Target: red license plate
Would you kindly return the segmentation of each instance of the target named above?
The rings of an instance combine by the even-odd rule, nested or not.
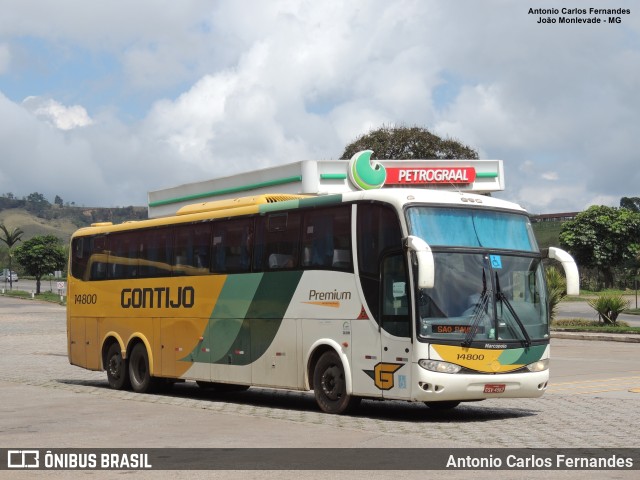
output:
[[[485,384],[484,389],[484,393],[487,394],[497,394],[504,393],[506,388],[506,384]]]

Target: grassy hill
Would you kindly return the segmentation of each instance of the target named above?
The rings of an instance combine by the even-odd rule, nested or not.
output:
[[[19,228],[24,230],[23,241],[39,235],[53,235],[59,238],[63,243],[67,244],[73,232],[79,228],[87,226],[95,222],[111,221],[115,223],[119,223],[130,220],[139,220],[147,218],[147,207],[118,207],[114,208],[94,207],[84,207],[53,205],[47,202],[34,205],[28,202],[0,197],[0,222],[10,229]]]
[[[551,246],[558,247],[560,246],[559,239],[559,235],[564,222],[560,221],[549,221],[547,222],[536,222],[532,224],[534,234],[540,248],[547,248]]]
[[[40,218],[36,216],[24,209],[10,209],[0,211],[0,223],[4,224],[11,230],[14,228],[20,228],[25,232],[21,239],[26,240],[38,235],[53,235],[59,238],[66,244],[68,242],[71,235],[79,227],[69,218],[61,218],[49,220]]]
[[[30,202],[24,199],[20,200],[12,198],[0,197],[0,223],[5,225],[9,230],[20,228],[24,233],[21,238],[22,242],[39,235],[52,235],[60,239],[63,245],[68,245],[71,235],[79,228],[87,226],[94,222],[111,221],[115,223],[119,223],[130,220],[139,220],[147,218],[147,207],[123,207],[111,208],[93,207],[95,208],[56,205],[52,205],[45,201]],[[9,264],[8,249],[4,243],[0,243],[0,268],[8,268]],[[12,268],[22,275],[23,273],[19,265],[13,263]]]

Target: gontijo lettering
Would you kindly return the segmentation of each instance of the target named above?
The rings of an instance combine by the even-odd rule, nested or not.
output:
[[[121,290],[121,308],[192,308],[195,302],[195,289],[191,286],[185,287],[178,287],[174,294],[170,287],[140,288],[126,288]]]

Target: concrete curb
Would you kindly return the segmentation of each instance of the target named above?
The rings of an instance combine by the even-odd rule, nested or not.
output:
[[[607,341],[631,343],[640,343],[640,335],[617,334],[613,333],[603,333],[581,332],[574,332],[553,330],[551,333],[551,338],[562,339],[584,340],[595,341]]]

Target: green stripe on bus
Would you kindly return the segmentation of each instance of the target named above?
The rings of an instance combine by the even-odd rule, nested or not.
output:
[[[181,360],[184,361],[224,363],[225,357],[240,334],[242,325],[262,278],[263,273],[236,275],[228,275],[203,334],[203,341],[198,344],[191,353]],[[206,348],[210,348],[210,352],[206,352]],[[201,350],[205,346],[205,351]]]
[[[245,322],[251,322],[251,362],[256,361],[265,353],[273,341],[280,328],[283,319],[302,276],[302,271],[265,273],[247,315]],[[242,330],[248,332],[248,328]]]
[[[315,197],[311,197],[285,201],[272,203],[262,204],[258,206],[259,213],[266,213],[308,207],[316,207],[333,205],[342,203],[342,194],[335,194],[333,195],[323,195]]]
[[[232,275],[228,276],[204,333],[202,342],[196,346],[192,352],[181,360],[206,363],[241,365],[248,365],[261,357],[274,340],[302,276],[303,271],[280,272]]]
[[[499,355],[498,360],[501,365],[526,365],[538,361],[541,357],[546,349],[546,345],[539,345],[535,346],[532,346],[526,349],[522,348],[505,350],[502,354]]]
[[[302,181],[302,176],[299,175],[257,183],[217,190],[196,194],[151,202],[147,205],[150,207],[154,207],[183,202],[188,201],[199,200],[203,198],[213,197],[227,194],[253,190],[253,189],[262,188],[298,182]]]
[[[316,207],[333,205],[342,203],[342,194],[334,194],[332,195],[325,195],[314,197],[300,199],[300,207]]]
[[[247,365],[255,361],[261,357],[272,343],[278,331],[302,275],[302,271],[289,271],[285,272],[264,273],[236,337],[226,353],[220,359],[214,359],[212,363],[222,364]]]

